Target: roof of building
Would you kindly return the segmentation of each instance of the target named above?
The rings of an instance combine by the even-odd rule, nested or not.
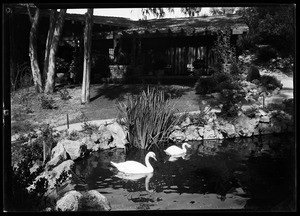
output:
[[[228,26],[233,30],[233,34],[242,34],[248,32],[249,28],[244,22],[241,16],[234,15],[220,16],[195,17],[177,18],[152,19],[148,20],[143,20],[135,21],[128,18],[118,17],[98,16],[94,15],[93,20],[94,24],[104,27],[106,26],[112,28],[107,28],[110,32],[111,30],[118,31],[125,35],[137,34],[147,36],[154,34],[162,36],[173,34],[196,35],[206,34],[208,32],[215,32],[223,27]],[[70,14],[66,13],[66,20],[70,20],[77,21],[84,23],[85,19],[85,14]],[[23,14],[28,13],[26,6],[22,5],[17,5],[18,12]],[[41,10],[41,16],[49,16],[50,10],[45,9]],[[30,9],[32,12],[36,9],[31,7]]]

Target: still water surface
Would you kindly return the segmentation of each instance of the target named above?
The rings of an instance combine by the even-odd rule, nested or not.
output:
[[[218,141],[213,140],[207,141],[189,142],[192,146],[184,157],[176,158],[170,158],[161,150],[155,150],[157,161],[150,158],[150,162],[154,168],[153,174],[138,176],[123,176],[115,168],[110,165],[110,161],[121,162],[128,160],[135,160],[144,164],[144,158],[147,151],[135,150],[126,153],[121,149],[115,149],[92,153],[89,157],[77,162],[74,171],[84,182],[77,185],[77,190],[95,189],[107,197],[113,210],[134,210],[213,209],[237,209],[267,211],[290,211],[295,209],[295,141],[291,134],[277,136],[265,136],[252,138]]]

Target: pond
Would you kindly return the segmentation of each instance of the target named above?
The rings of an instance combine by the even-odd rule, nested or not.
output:
[[[295,210],[295,143],[293,135],[287,134],[283,135],[277,135],[219,141],[212,140],[189,142],[192,146],[184,157],[176,158],[170,158],[161,150],[155,151],[157,160],[149,159],[154,169],[154,173],[144,176],[128,177],[122,175],[111,165],[109,161],[120,162],[127,160],[135,160],[144,164],[145,151],[139,150],[132,150],[126,153],[121,149],[113,149],[92,153],[89,157],[77,162],[74,171],[81,180],[76,186],[77,190],[95,189],[106,196],[110,203],[113,211],[124,210],[163,210],[240,209],[252,211],[290,211]]]

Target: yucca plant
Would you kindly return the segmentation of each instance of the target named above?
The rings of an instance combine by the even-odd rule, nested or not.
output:
[[[166,100],[163,92],[155,88],[150,88],[148,87],[146,91],[142,91],[140,94],[136,96],[130,95],[125,102],[118,102],[117,106],[119,113],[118,122],[125,127],[128,131],[128,140],[130,144],[130,147],[135,147],[143,149],[150,149],[153,144],[158,146],[162,143],[166,141],[173,130],[173,126],[179,123],[182,119],[180,115],[176,115],[175,103],[168,99]]]

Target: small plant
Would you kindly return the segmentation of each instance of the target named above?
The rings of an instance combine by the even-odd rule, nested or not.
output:
[[[63,89],[59,91],[60,95],[60,98],[63,100],[67,100],[71,99],[71,97],[68,90],[65,88],[63,88]]]
[[[99,126],[92,124],[89,122],[88,123],[88,119],[86,115],[82,112],[80,116],[79,121],[80,121],[84,124],[82,125],[83,133],[91,135],[92,134],[96,131],[98,131],[99,127]]]
[[[250,108],[245,111],[244,110],[244,114],[250,118],[254,118],[257,112],[258,108],[254,106],[251,106]]]
[[[63,171],[60,175],[59,178],[56,179],[55,188],[56,186],[56,188],[61,186],[64,182],[70,178],[70,176],[68,172],[69,171],[64,170]]]
[[[55,102],[52,97],[48,96],[50,97],[43,95],[40,97],[41,105],[42,109],[54,109],[58,108],[54,105]]]
[[[118,122],[122,125],[127,128],[128,132],[128,137],[131,147],[135,147],[143,149],[150,149],[152,145],[158,145],[168,140],[170,135],[173,131],[173,126],[178,124],[182,120],[180,116],[175,114],[175,104],[171,100],[165,99],[163,91],[159,91],[158,89],[148,87],[148,89],[143,91],[138,95],[134,96],[130,95],[125,102],[120,102],[116,105],[119,112],[118,118]]]
[[[79,133],[77,132],[79,131],[71,131],[68,135],[68,139],[71,140],[75,141],[79,139],[80,137]]]
[[[211,110],[211,107],[209,106],[200,106],[199,109],[199,113],[195,114],[193,114],[189,115],[190,119],[192,123],[198,126],[204,126],[207,122],[207,117]]]
[[[54,132],[53,127],[52,127],[48,124],[47,124],[40,127],[41,132],[42,132],[40,137],[35,141],[38,142],[42,143],[43,147],[43,163],[45,164],[48,159],[50,158],[51,154],[51,150],[56,146],[57,140],[54,138],[53,133]]]
[[[260,81],[261,85],[267,89],[268,90],[273,90],[277,88],[280,88],[281,89],[283,85],[282,84],[276,77],[267,75],[262,75],[260,79]]]
[[[247,81],[251,82],[252,80],[256,80],[254,79],[260,80],[260,76],[261,78],[259,71],[257,67],[253,65],[252,64],[248,70]]]

